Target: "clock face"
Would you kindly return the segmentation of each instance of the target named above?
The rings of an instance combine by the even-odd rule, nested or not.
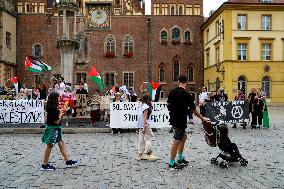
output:
[[[89,16],[88,23],[89,27],[93,28],[97,28],[106,29],[110,27],[110,18],[109,14],[110,10],[109,6],[98,6],[91,8],[89,11]]]

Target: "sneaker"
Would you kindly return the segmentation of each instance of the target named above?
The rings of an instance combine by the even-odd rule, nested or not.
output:
[[[174,165],[169,164],[169,170],[173,171],[174,170],[179,170],[183,169],[183,166],[180,165],[176,163],[174,163]]]
[[[158,160],[157,159],[157,157],[151,154],[152,155],[145,155],[145,160],[154,161]]]
[[[42,164],[41,170],[46,171],[55,171],[56,168],[53,166],[49,164],[44,165]]]
[[[184,159],[182,160],[178,160],[177,163],[178,164],[181,166],[188,166],[189,163],[190,162]]]
[[[136,158],[136,160],[140,161],[141,160],[146,160],[146,155],[144,154],[140,155],[138,154]]]
[[[66,166],[69,167],[75,167],[79,165],[80,161],[77,161],[70,160],[66,161]]]

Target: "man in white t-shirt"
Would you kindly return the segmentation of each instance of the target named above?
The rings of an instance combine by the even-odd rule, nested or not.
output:
[[[55,90],[58,94],[59,92],[59,96],[62,96],[64,92],[65,88],[64,78],[62,77],[61,76],[58,80],[58,82],[55,86]]]

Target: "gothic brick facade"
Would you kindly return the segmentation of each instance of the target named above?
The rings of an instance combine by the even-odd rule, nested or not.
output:
[[[158,0],[152,0],[152,17],[145,16],[144,11],[144,5],[138,0],[129,0],[107,1],[103,4],[99,2],[92,3],[82,0],[77,2],[80,7],[80,12],[78,13],[77,24],[78,39],[81,45],[74,58],[74,83],[87,74],[91,66],[95,66],[102,76],[104,80],[106,90],[111,89],[113,85],[123,85],[134,86],[137,92],[142,83],[149,80],[159,82],[163,84],[162,90],[165,98],[170,90],[176,85],[175,78],[178,74],[189,75],[192,81],[188,84],[197,90],[203,85],[202,34],[200,28],[203,22],[202,9],[202,0],[179,0],[178,2],[173,0],[164,1],[160,4]],[[18,0],[18,3],[22,3],[22,10],[19,14],[17,26],[18,70],[19,76],[23,82],[30,86],[34,84],[40,77],[24,70],[24,64],[25,56],[35,54],[35,45],[38,44],[42,47],[39,57],[54,68],[50,73],[45,73],[44,77],[48,83],[51,83],[50,78],[60,74],[60,51],[56,48],[57,32],[57,20],[56,7],[54,1],[41,0],[37,1],[37,12],[34,7],[27,7],[27,3],[32,6],[33,0]],[[109,24],[106,20],[103,24],[97,26],[95,21],[93,24],[95,28],[90,28],[91,13],[86,14],[93,9],[93,6],[100,6],[99,11],[104,11],[105,6],[110,6]],[[39,4],[44,2],[44,13],[39,13]],[[163,38],[162,31],[166,32],[168,38]],[[87,80],[93,90],[96,87]],[[71,28],[73,20],[70,20],[70,28]],[[167,9],[167,15],[163,10]],[[175,9],[171,8],[174,4]],[[29,12],[25,9],[29,8]]]

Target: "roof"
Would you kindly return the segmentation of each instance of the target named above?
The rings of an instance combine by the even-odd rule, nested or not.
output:
[[[271,7],[275,8],[275,7],[283,9],[284,7],[284,0],[273,0],[273,2],[271,3],[263,3],[259,1],[261,0],[229,0],[225,2],[204,22],[201,28],[202,28],[202,30],[216,18],[224,9],[228,7],[231,9],[235,9],[237,10],[243,7],[244,6],[249,6],[253,7],[253,9],[265,7]]]
[[[235,3],[250,4],[265,4],[259,1],[261,0],[228,0],[227,3]],[[280,3],[284,3],[284,0],[272,0],[272,3]],[[267,3],[270,4],[271,4],[271,3]]]

